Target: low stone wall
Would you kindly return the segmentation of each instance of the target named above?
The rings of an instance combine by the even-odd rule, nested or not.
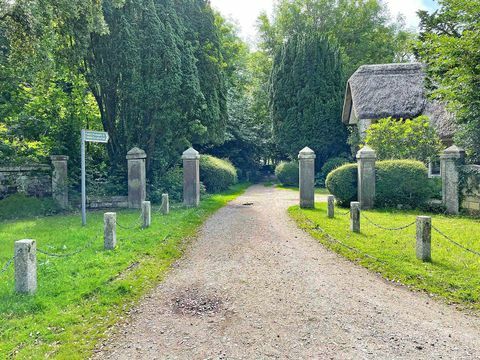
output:
[[[461,170],[461,185],[462,183],[461,196],[462,200],[461,204],[461,208],[472,214],[480,214],[480,165],[464,165]]]
[[[12,194],[21,193],[31,196],[40,197],[47,197],[52,195],[52,183],[51,176],[52,170],[50,165],[40,164],[42,165],[33,165],[9,167],[0,167],[0,200]]]
[[[110,197],[87,197],[87,208],[92,209],[106,209],[125,208],[129,208],[128,197],[126,196],[114,196]]]

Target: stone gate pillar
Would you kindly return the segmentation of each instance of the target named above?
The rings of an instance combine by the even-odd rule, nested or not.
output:
[[[314,187],[315,183],[315,160],[316,156],[313,150],[307,147],[303,148],[298,155],[299,163],[299,181],[300,203],[300,208],[315,208],[314,200],[315,202],[315,191]]]
[[[375,176],[375,172],[376,152],[371,148],[366,146],[359,150],[356,156],[358,165],[358,201],[360,204],[361,209],[370,209],[374,207],[375,191],[375,184],[376,180]]]
[[[53,167],[52,180],[52,195],[62,209],[66,209],[69,205],[68,192],[68,161],[69,157],[62,155],[54,155],[50,157],[52,162]]]
[[[460,168],[464,163],[465,155],[465,151],[454,145],[444,150],[440,156],[442,184],[442,200],[448,214],[458,214],[460,211],[460,191],[459,187],[460,177]]]
[[[183,191],[184,205],[189,206],[198,206],[200,201],[200,180],[199,175],[200,171],[199,167],[200,157],[199,153],[193,148],[190,148],[184,152],[182,156],[183,162],[184,181],[183,186]]]
[[[143,201],[145,201],[146,197],[146,177],[145,160],[147,156],[145,152],[139,148],[135,147],[128,152],[126,158],[128,162],[128,204],[129,208],[135,208],[140,209]]]

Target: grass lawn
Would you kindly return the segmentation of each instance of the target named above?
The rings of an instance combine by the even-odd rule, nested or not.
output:
[[[375,227],[364,218],[361,218],[361,234],[352,233],[349,229],[350,220],[348,215],[341,215],[349,210],[336,207],[336,217],[330,220],[326,215],[326,203],[316,203],[316,210],[302,210],[295,206],[289,209],[290,216],[304,229],[328,248],[337,252],[345,257],[379,273],[387,279],[405,284],[415,289],[425,291],[433,296],[442,298],[451,303],[457,303],[464,307],[480,309],[480,257],[466,251],[451,243],[432,229],[432,263],[423,263],[415,258],[415,225],[401,231],[387,231]],[[432,224],[455,241],[472,250],[480,252],[479,230],[480,222],[472,218],[432,215]],[[430,215],[413,211],[391,211],[366,211],[362,213],[375,223],[389,228],[400,227],[415,221],[417,215]]]
[[[200,226],[211,214],[244,191],[248,185],[242,184],[225,193],[210,196],[203,200],[198,209],[175,207],[168,216],[152,213],[152,226],[145,230],[138,228],[127,230],[117,227],[117,249],[110,251],[103,250],[103,212],[88,213],[88,226],[82,229],[79,215],[60,216],[5,222],[0,222],[0,266],[4,265],[13,255],[13,244],[15,240],[29,238],[37,240],[37,248],[51,253],[68,254],[80,249],[93,240],[92,244],[81,253],[65,258],[51,257],[37,253],[38,279],[38,290],[35,296],[18,295],[14,291],[14,270],[12,265],[0,277],[0,359],[12,357],[41,359],[51,357],[66,359],[83,359],[89,356],[96,343],[104,337],[105,330],[120,319],[125,310],[162,279],[172,262],[181,256],[185,244],[183,240],[194,235]],[[117,212],[117,221],[125,227],[138,220],[139,211],[124,211]]]

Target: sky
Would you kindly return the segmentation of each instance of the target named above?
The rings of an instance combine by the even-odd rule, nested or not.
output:
[[[211,0],[211,4],[227,18],[236,22],[240,28],[242,37],[250,43],[254,43],[257,34],[255,25],[258,16],[262,11],[266,11],[270,16],[272,13],[274,0]],[[392,16],[395,17],[399,14],[404,15],[407,26],[413,28],[417,28],[419,19],[416,15],[416,11],[420,9],[431,10],[437,7],[435,0],[384,0],[388,5]]]

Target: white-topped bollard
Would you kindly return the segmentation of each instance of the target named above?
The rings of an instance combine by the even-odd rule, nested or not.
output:
[[[351,202],[350,209],[350,215],[351,225],[350,227],[351,231],[355,232],[356,233],[360,233],[360,203],[358,202]]]
[[[431,262],[431,217],[427,216],[418,216],[416,223],[416,255],[417,259],[427,262]]]
[[[307,147],[306,147],[300,151],[298,156],[299,162],[299,182],[300,204],[300,208],[315,208],[315,191],[314,187],[315,183],[315,160],[316,156],[313,150]]]
[[[142,218],[143,228],[147,228],[151,226],[151,202],[149,201],[143,201],[142,204]]]
[[[104,214],[104,248],[107,250],[111,250],[115,249],[116,245],[116,213],[112,212],[109,212]]]
[[[167,194],[162,194],[162,201],[161,205],[160,212],[165,215],[169,214],[169,195]]]
[[[24,294],[34,294],[37,289],[37,272],[36,249],[36,240],[24,239],[15,242],[14,250],[15,284],[15,291]]]
[[[328,218],[334,218],[335,214],[335,199],[334,195],[328,195],[327,200],[328,198],[327,210],[327,214]]]

